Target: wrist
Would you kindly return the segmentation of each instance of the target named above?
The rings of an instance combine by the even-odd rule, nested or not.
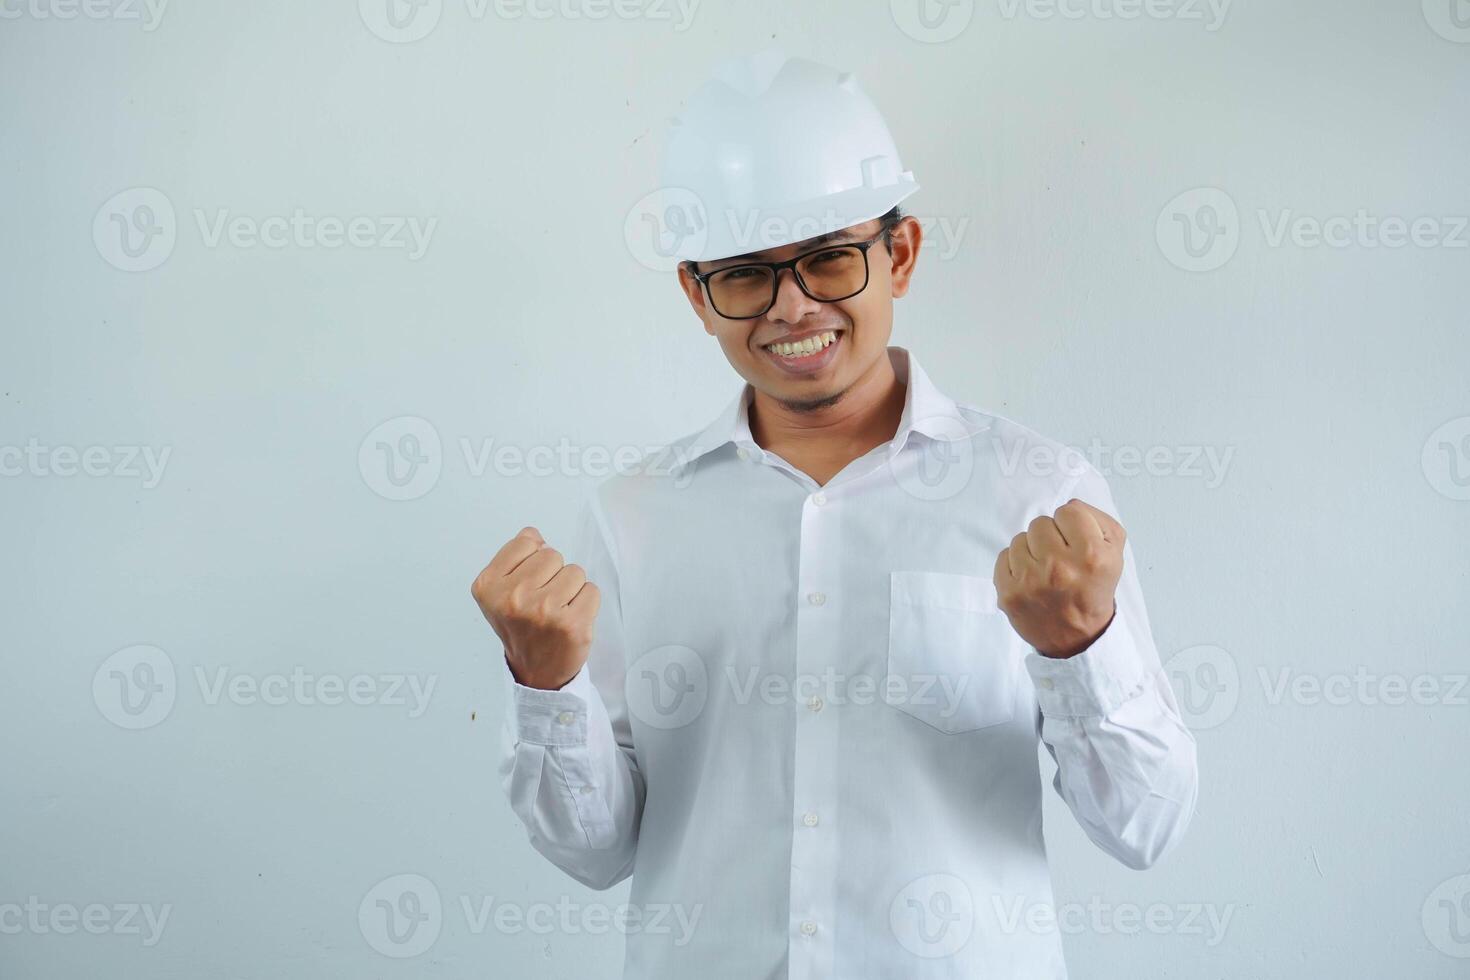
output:
[[[1083,653],[1101,638],[1107,631],[1116,617],[1116,602],[1113,609],[1105,623],[1088,637],[1079,642],[1052,649],[1035,648],[1039,655],[1052,659],[1069,659]]]
[[[566,687],[576,676],[580,672],[580,668],[570,674],[554,675],[543,671],[519,670],[507,653],[505,658],[506,664],[515,682],[524,687],[540,690],[556,691]]]

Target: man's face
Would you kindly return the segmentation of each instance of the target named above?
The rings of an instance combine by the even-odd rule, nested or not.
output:
[[[908,215],[892,228],[892,248],[881,239],[868,249],[868,285],[857,295],[833,302],[820,302],[803,293],[790,269],[781,271],[775,303],[764,315],[754,319],[727,319],[713,308],[703,288],[684,264],[679,267],[680,283],[709,334],[716,337],[732,367],[756,389],[788,407],[811,410],[832,403],[885,354],[892,328],[892,299],[905,295],[923,233],[917,220]],[[819,239],[811,239],[741,257],[698,263],[698,272],[708,273],[755,261],[780,262],[825,246],[870,240],[882,225],[878,218]],[[802,349],[782,346],[807,342]]]

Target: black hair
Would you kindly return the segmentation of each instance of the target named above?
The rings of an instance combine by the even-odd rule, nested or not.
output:
[[[891,252],[892,244],[892,227],[898,223],[905,215],[899,205],[896,205],[880,217],[883,227],[883,240],[885,245]]]

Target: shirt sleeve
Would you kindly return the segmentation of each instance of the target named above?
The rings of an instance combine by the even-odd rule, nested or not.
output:
[[[513,810],[525,826],[531,846],[573,878],[594,889],[607,889],[632,874],[646,785],[638,765],[623,692],[625,661],[618,570],[611,539],[595,488],[580,509],[575,537],[564,553],[567,562],[580,564],[602,593],[589,660],[572,680],[559,690],[534,689],[517,683],[502,653],[501,661],[508,695],[503,727],[500,769],[501,783]]]
[[[1115,616],[1102,635],[1084,651],[1068,659],[1046,657],[1032,649],[1024,659],[1035,688],[1040,714],[1042,740],[1059,768],[1053,785],[1091,840],[1131,869],[1149,868],[1180,840],[1194,813],[1198,787],[1196,741],[1183,719],[1153,642],[1130,541],[1125,540],[1123,569],[1117,591]],[[1075,497],[1119,519],[1107,482],[1093,466],[1081,461],[1082,471],[1064,490],[1055,506]]]

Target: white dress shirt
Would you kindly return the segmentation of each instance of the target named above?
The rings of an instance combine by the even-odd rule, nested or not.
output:
[[[997,608],[992,572],[997,554],[1033,519],[1076,497],[1118,517],[1105,479],[1078,454],[1011,421],[953,400],[937,390],[908,350],[887,349],[907,395],[895,438],[856,459],[823,486],[752,440],[746,384],[715,423],[669,447],[662,465],[611,476],[593,489],[565,555],[603,590],[588,665],[560,691],[527,689],[511,677],[500,775],[533,847],[581,883],[603,890],[631,875],[624,975],[631,980],[856,980],[860,978],[1064,978],[1060,929],[1043,927],[1053,900],[1043,833],[1039,737],[1058,766],[1053,784],[1090,839],[1131,868],[1147,868],[1174,845],[1192,817],[1197,793],[1196,748],[1160,666],[1128,543],[1113,622],[1087,650],[1069,659],[1045,658],[1024,642]]]

